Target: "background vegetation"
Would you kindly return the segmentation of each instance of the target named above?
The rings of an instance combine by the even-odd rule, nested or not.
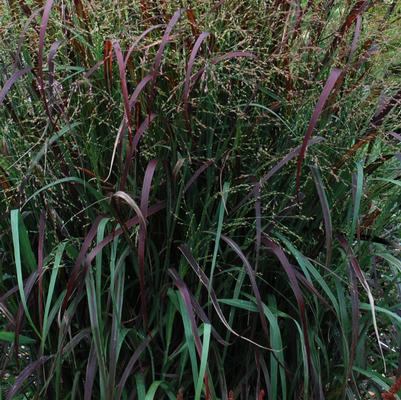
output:
[[[1,6],[0,177],[1,186],[0,291],[1,399],[28,399],[333,399],[381,398],[401,373],[400,254],[401,215],[400,144],[400,5],[395,1],[208,1],[32,1],[4,1]],[[395,396],[396,386],[386,396]]]

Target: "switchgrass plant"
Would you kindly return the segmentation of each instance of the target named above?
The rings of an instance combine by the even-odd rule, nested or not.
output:
[[[381,398],[400,374],[400,209],[400,5],[396,2],[358,1],[236,1],[168,2],[47,1],[4,2],[1,15],[0,168],[1,197],[0,289],[1,398],[8,399],[282,399],[344,399]]]

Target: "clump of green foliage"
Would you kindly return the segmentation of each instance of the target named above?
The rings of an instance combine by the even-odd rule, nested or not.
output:
[[[399,314],[400,236],[401,232],[400,127],[400,7],[396,2],[350,1],[202,1],[193,6],[184,2],[52,0],[8,2],[1,13],[0,166],[1,199],[0,294],[1,398],[12,399],[250,399],[331,399],[380,398],[400,373],[401,320]]]

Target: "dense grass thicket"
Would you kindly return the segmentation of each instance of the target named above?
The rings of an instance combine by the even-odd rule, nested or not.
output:
[[[172,1],[8,0],[0,4],[0,213],[0,399],[109,400],[176,399],[180,400],[397,399],[401,372],[401,106],[401,7],[398,1],[343,0],[289,1],[234,0]]]

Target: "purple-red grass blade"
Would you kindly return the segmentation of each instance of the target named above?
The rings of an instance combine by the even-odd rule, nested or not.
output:
[[[8,310],[7,303],[7,299],[11,296],[16,293],[18,293],[19,287],[18,289],[18,285],[17,285],[10,289],[0,297],[0,309],[4,314],[9,321],[9,325],[10,329],[15,329],[16,321],[15,316]]]
[[[228,244],[231,248],[238,256],[241,260],[249,277],[254,295],[255,295],[256,302],[263,331],[267,339],[269,339],[269,334],[268,327],[266,319],[264,312],[262,301],[259,289],[257,285],[255,276],[256,276],[255,272],[252,267],[248,260],[243,253],[239,246],[231,239],[225,235],[221,235],[221,239]]]
[[[194,258],[188,247],[186,245],[182,245],[178,248],[184,256],[187,261],[197,275],[200,281],[205,288],[209,290],[209,279]],[[210,288],[210,299],[215,310],[219,318],[225,327],[233,334],[237,337],[241,338],[258,347],[266,349],[267,348],[241,335],[232,329],[225,318],[225,317],[218,302],[218,299],[213,288]]]
[[[321,178],[319,170],[315,165],[310,167],[315,184],[321,206],[323,217],[325,230],[326,242],[326,266],[329,267],[331,261],[332,251],[332,243],[333,233],[330,209],[323,182]]]
[[[8,93],[17,80],[32,70],[32,67],[28,67],[21,70],[16,71],[5,83],[3,87],[0,91],[0,107]]]
[[[104,180],[106,181],[110,178],[118,145],[121,141],[126,128],[126,123],[125,118],[122,119],[118,133],[117,133],[114,145],[109,169],[109,172],[107,176]],[[130,112],[134,106],[139,96],[149,82],[154,78],[151,74],[144,77],[138,84],[130,98],[129,102]],[[133,144],[131,147],[131,152],[136,146],[139,140],[140,136],[137,140],[139,130],[135,136],[133,140]],[[153,120],[154,114],[151,113],[148,117],[148,125]],[[128,159],[126,159],[126,164],[129,158],[133,156],[128,156]],[[125,177],[121,180],[124,182]]]
[[[85,263],[89,267],[97,254],[99,254],[105,246],[112,242],[116,237],[120,236],[124,232],[123,228],[117,229],[107,236],[90,251],[86,258]],[[150,207],[149,207],[147,215],[148,217],[156,213],[165,208],[165,202],[160,202]],[[128,229],[136,225],[140,222],[138,215],[129,220],[124,224],[126,229]]]
[[[205,312],[198,302],[195,297],[192,293],[189,293],[190,295],[193,308],[196,314],[202,322],[207,323],[211,325],[211,322],[207,316]],[[228,342],[224,341],[224,340],[212,326],[212,333],[214,337],[218,342],[224,346],[228,346],[229,344]]]
[[[391,97],[389,101],[382,107],[380,112],[375,113],[375,116],[372,118],[369,129],[367,131],[347,152],[337,164],[335,169],[339,168],[349,159],[356,153],[359,148],[375,139],[378,133],[378,129],[383,123],[385,118],[391,111],[401,100],[401,89],[395,95]]]
[[[255,183],[253,187],[251,192],[242,199],[239,204],[234,207],[232,212],[235,212],[237,210],[254,196],[255,187],[258,186],[262,188],[270,178],[285,166],[289,162],[299,154],[302,148],[302,145],[300,145],[291,151],[281,160],[275,165],[261,178],[259,182]],[[309,140],[308,145],[310,146],[322,142],[324,139],[321,137],[314,137]]]
[[[202,32],[198,37],[192,49],[188,62],[185,77],[183,95],[183,100],[185,117],[190,130],[189,109],[189,100],[191,81],[191,77],[194,64],[196,57],[201,46],[205,39],[209,36],[209,32]]]
[[[155,118],[156,114],[151,113],[142,123],[139,128],[138,128],[134,137],[133,142],[129,149],[129,151],[125,160],[123,173],[122,174],[120,184],[120,190],[124,190],[128,176],[131,163],[134,156],[137,150],[137,147],[142,136],[148,130],[149,126]]]
[[[89,79],[104,63],[104,60],[99,60],[101,61],[96,62],[92,67],[83,74],[83,76],[85,79]]]
[[[400,141],[401,141],[401,135],[395,132],[389,132],[389,134]]]
[[[140,225],[138,239],[138,256],[139,274],[140,288],[141,306],[141,310],[144,326],[146,329],[148,320],[147,315],[146,297],[145,276],[145,256],[146,234],[146,230],[144,226]],[[148,210],[149,204],[149,197],[151,186],[152,181],[155,169],[157,164],[157,160],[151,160],[148,164],[146,169],[141,193],[141,197],[140,208],[143,216],[146,220],[147,217]]]
[[[40,216],[39,227],[38,250],[38,277],[39,299],[39,320],[41,331],[43,328],[43,269],[44,253],[43,255],[44,247],[45,232],[46,218],[46,213],[43,209]]]
[[[147,117],[146,118],[138,129],[133,140],[133,146],[132,144],[133,154],[135,154],[138,145],[140,140],[144,133],[148,130],[149,126],[156,116],[156,114],[152,113]]]
[[[279,261],[288,276],[291,288],[295,296],[300,314],[302,331],[303,331],[308,368],[312,376],[314,386],[314,390],[316,398],[322,398],[322,388],[312,363],[309,334],[305,307],[305,303],[303,295],[299,285],[295,268],[289,261],[282,248],[265,235],[262,238],[262,243],[265,244],[268,249],[272,251]]]
[[[136,363],[143,352],[153,338],[153,335],[148,335],[137,347],[135,351],[131,357],[121,377],[120,381],[117,386],[117,395],[116,400],[118,400],[121,398],[122,392],[124,388],[126,383],[132,372],[132,370],[135,364]]]
[[[118,191],[112,195],[112,200],[119,199],[123,200],[135,213],[138,216],[139,220],[139,224],[146,230],[146,221],[139,206],[137,204],[135,200],[127,193],[122,191]],[[117,212],[118,210],[119,204],[117,207]],[[125,226],[122,227],[125,228]],[[121,223],[122,225],[122,220]]]
[[[377,118],[383,111],[387,104],[389,100],[389,99],[384,90],[382,90],[378,98],[376,109],[374,114],[373,119]]]
[[[350,264],[353,269],[353,271],[364,289],[368,297],[371,309],[373,326],[378,344],[381,356],[383,361],[384,368],[386,371],[386,364],[382,349],[376,318],[375,309],[374,299],[370,289],[369,285],[359,264],[350,246],[344,236],[338,234],[337,238],[341,246],[344,250],[347,255]]]
[[[362,17],[359,13],[356,18],[355,26],[355,30],[348,57],[348,62],[350,62],[357,48],[361,33],[362,23]]]
[[[281,160],[274,166],[261,178],[259,183],[261,187],[275,174],[280,170],[290,161],[298,155],[299,155],[302,149],[302,145],[300,145],[293,150],[289,153]],[[308,140],[308,146],[309,146],[320,143],[325,140],[324,138],[320,137],[315,137]]]
[[[58,49],[62,42],[61,40],[57,41],[56,41],[52,44],[48,54],[48,62],[47,60],[48,66],[48,80],[49,84],[50,98],[54,97],[53,96],[53,92],[54,74],[55,65],[54,62],[54,58]]]
[[[199,167],[188,181],[184,188],[183,192],[185,193],[195,182],[198,178],[209,166],[213,164],[213,160],[209,160],[205,162]]]
[[[157,164],[157,160],[154,159],[150,161],[149,162],[146,169],[141,194],[141,198],[140,207],[143,214],[145,218],[147,217],[147,213],[149,205],[149,196],[153,177]]]
[[[108,91],[111,92],[113,80],[112,70],[113,52],[113,48],[112,41],[108,39],[107,38],[104,42],[103,47],[103,68],[104,78],[106,85]]]
[[[13,400],[18,393],[21,388],[26,380],[37,370],[43,366],[46,362],[52,358],[52,356],[42,356],[28,365],[28,366],[24,368],[22,372],[16,377],[15,382],[7,393],[6,400]]]
[[[139,82],[130,98],[129,102],[130,110],[134,107],[139,96],[148,83],[154,78],[154,74],[150,74],[146,76]]]
[[[35,10],[34,10],[25,23],[18,40],[17,49],[15,55],[16,62],[19,68],[23,67],[22,66],[22,57],[21,59],[22,46],[27,32],[33,20],[42,12],[44,7],[41,7]]]
[[[314,110],[306,132],[303,141],[301,149],[299,155],[297,164],[296,185],[296,190],[299,195],[300,188],[300,182],[302,165],[305,155],[307,149],[308,143],[312,136],[313,131],[323,110],[325,104],[337,81],[342,73],[342,69],[334,68],[331,72],[328,78]]]
[[[82,0],[74,0],[75,9],[78,17],[85,25],[86,29],[87,28],[88,20],[88,15],[83,3],[82,4]]]
[[[329,60],[344,37],[347,32],[359,15],[363,13],[369,5],[370,1],[368,0],[358,0],[347,16],[344,22],[340,28],[335,34],[333,40],[328,49],[322,61],[322,65],[325,65]]]
[[[191,300],[191,297],[188,289],[184,281],[179,277],[178,272],[172,268],[168,270],[170,275],[173,279],[175,285],[178,289],[181,295],[185,305],[191,325],[192,331],[194,338],[195,344],[198,354],[199,358],[201,358],[202,352],[202,344],[199,337]]]
[[[9,297],[18,292],[18,285],[17,285],[10,289],[0,297],[0,304],[5,304],[5,303],[8,298]]]
[[[353,69],[356,71],[360,70],[363,66],[371,57],[379,52],[379,46],[374,41],[368,48],[367,50],[363,52],[361,56],[358,59],[353,66]],[[363,73],[359,79],[359,81],[361,81],[364,75]]]
[[[72,337],[70,341],[62,347],[61,353],[62,355],[66,355],[72,351],[73,351],[76,346],[84,339],[86,339],[90,337],[90,330],[91,329],[87,328],[82,330],[73,337]]]
[[[209,62],[213,65],[215,65],[223,61],[239,58],[256,58],[256,56],[252,53],[248,51],[233,51],[214,58]],[[206,69],[206,67],[202,67],[198,72],[191,77],[191,85],[195,85],[195,84],[198,80],[204,73]]]
[[[120,83],[122,92],[125,114],[125,119],[127,124],[129,136],[129,141],[130,147],[132,144],[133,136],[132,132],[131,115],[131,111],[129,103],[129,98],[126,77],[126,65],[124,59],[119,42],[115,39],[113,42],[113,47],[116,57],[118,65],[120,78]]]
[[[163,54],[166,46],[170,39],[170,35],[174,27],[182,15],[183,9],[178,9],[174,14],[168,24],[164,33],[158,50],[156,54],[153,69],[154,72],[158,72],[160,68]]]
[[[0,301],[0,310],[4,316],[8,321],[8,329],[13,330],[14,330],[15,333],[15,318],[6,305],[6,304]]]
[[[187,17],[190,24],[192,33],[195,38],[198,34],[199,36],[199,30],[198,26],[196,22],[195,14],[193,10],[194,9],[188,8],[186,11]]]
[[[150,113],[152,109],[156,90],[156,78],[160,71],[161,64],[164,51],[166,46],[170,40],[170,35],[174,27],[182,15],[183,9],[178,9],[174,14],[168,24],[161,40],[161,42],[157,52],[155,56],[155,60],[153,66],[152,73],[153,71],[153,76],[152,85],[150,93],[151,93],[149,101],[148,108],[149,108],[148,113]]]
[[[67,306],[69,300],[78,283],[84,283],[84,277],[80,276],[83,271],[82,267],[84,264],[85,258],[91,244],[97,233],[97,229],[100,222],[103,218],[102,216],[98,216],[92,225],[88,233],[85,238],[73,268],[69,279],[67,283],[67,288],[65,296],[63,301],[62,308],[62,312],[64,312]]]
[[[43,63],[43,56],[45,41],[45,36],[48,22],[50,14],[53,4],[53,0],[47,0],[44,7],[40,29],[39,36],[38,56],[37,75],[38,80],[39,88],[44,104],[45,110],[51,122],[52,118],[48,107],[45,90],[44,84]]]
[[[202,343],[198,334],[194,313],[191,300],[191,296],[189,291],[185,283],[179,276],[176,270],[172,268],[168,270],[168,271],[179,291],[181,295],[185,305],[191,325],[192,329],[192,333],[194,337],[195,344],[198,354],[200,360],[202,360]],[[206,396],[206,400],[210,399],[208,393],[210,393],[208,382],[208,377],[206,373],[204,376],[204,380]]]
[[[305,309],[305,304],[302,292],[299,286],[297,276],[293,266],[291,265],[282,248],[265,235],[263,235],[262,240],[263,244],[275,255],[284,269],[289,279],[291,288],[295,296],[297,302],[301,320],[301,323],[305,340],[305,344],[308,360],[309,366],[311,367],[310,349],[310,345],[308,332],[308,328]]]
[[[90,351],[87,364],[85,380],[84,389],[84,400],[91,400],[92,398],[93,387],[97,369],[97,359],[95,347],[96,346],[92,345]]]
[[[132,53],[136,48],[141,40],[147,36],[150,32],[163,26],[162,24],[157,24],[159,25],[154,25],[150,27],[140,34],[134,41],[129,48],[126,54],[124,62],[127,66],[129,60]]]
[[[401,100],[401,89],[383,104],[379,104],[378,108],[378,112],[376,112],[371,122],[372,127],[377,128],[383,124],[385,118],[390,112]]]
[[[330,304],[327,301],[320,293],[315,287],[302,273],[298,271],[296,266],[292,266],[297,279],[306,288],[324,304],[327,308],[331,308]]]

